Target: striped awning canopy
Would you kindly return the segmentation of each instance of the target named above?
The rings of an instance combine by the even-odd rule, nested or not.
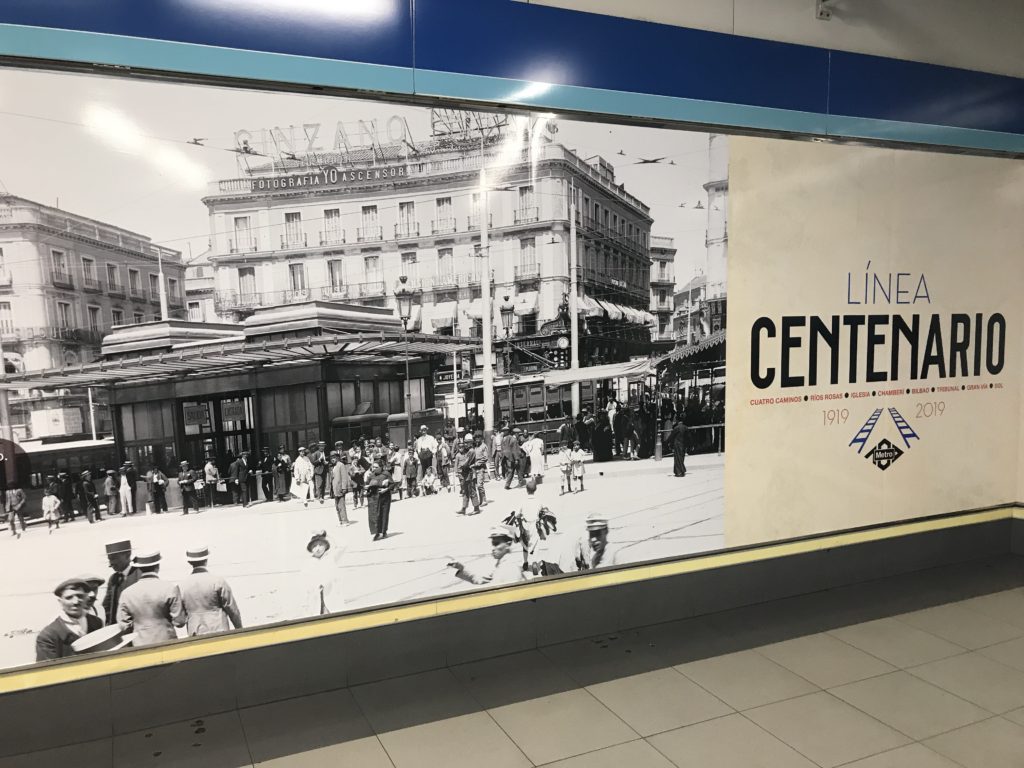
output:
[[[378,363],[475,349],[479,347],[479,339],[409,333],[407,339],[401,332],[359,333],[333,333],[328,330],[318,335],[268,340],[245,340],[237,337],[230,340],[188,344],[166,351],[127,355],[98,362],[45,370],[6,374],[0,386],[7,389],[57,389],[81,387],[102,387],[185,379],[241,372],[257,368],[285,367],[329,359],[355,363]]]

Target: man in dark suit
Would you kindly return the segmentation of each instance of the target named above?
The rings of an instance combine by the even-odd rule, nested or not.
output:
[[[274,497],[274,467],[276,459],[271,453],[269,447],[263,446],[261,452],[261,456],[258,463],[258,468],[260,475],[260,480],[264,498],[265,501],[271,501]]]
[[[106,623],[111,624],[116,621],[120,596],[125,589],[138,581],[140,574],[139,570],[132,565],[132,546],[130,540],[111,543],[106,545],[106,552],[109,564],[114,572],[108,580],[106,592],[102,604],[104,611]]]
[[[36,640],[36,662],[62,658],[74,655],[72,643],[87,634],[103,627],[102,620],[86,612],[86,594],[89,588],[87,584],[77,578],[63,580],[54,591],[61,609],[55,620],[41,630]]]
[[[515,427],[510,434],[503,436],[501,445],[503,458],[506,463],[507,471],[505,488],[509,489],[514,477],[518,477],[518,485],[523,486],[525,482],[523,474],[524,470],[523,453],[520,442],[521,429]]]
[[[330,468],[328,464],[328,456],[326,450],[326,441],[320,440],[316,445],[311,448],[310,454],[310,459],[314,468],[314,495],[323,505],[329,484]]]
[[[236,504],[242,503],[243,508],[248,506],[249,502],[249,494],[248,477],[249,471],[247,462],[248,458],[248,451],[242,451],[239,455],[231,464],[229,468],[229,479],[233,501]]]

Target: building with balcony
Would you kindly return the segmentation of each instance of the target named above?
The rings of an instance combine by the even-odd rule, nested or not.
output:
[[[205,198],[212,227],[209,260],[213,270],[213,309],[219,322],[239,322],[259,308],[307,300],[354,302],[364,306],[393,307],[393,289],[401,274],[421,293],[411,326],[426,333],[479,337],[482,328],[481,301],[482,278],[480,169],[482,157],[495,188],[489,194],[488,235],[494,291],[494,336],[504,337],[497,308],[506,296],[516,305],[514,336],[540,337],[540,353],[558,348],[553,327],[569,287],[570,195],[575,195],[582,335],[581,364],[613,362],[650,352],[650,230],[652,222],[648,207],[616,183],[614,168],[600,156],[586,159],[548,138],[510,153],[506,136],[493,135],[481,146],[480,137],[433,136],[423,141],[303,156],[297,154],[260,167],[253,159],[247,176],[213,182]]]
[[[675,263],[676,249],[673,238],[667,237],[652,236],[650,252],[651,258],[650,287],[650,312],[656,319],[656,324],[651,327],[651,337],[654,342],[664,342],[670,347],[674,341],[672,318],[674,312],[675,272]]]
[[[155,320],[160,314],[158,267],[161,261],[167,284],[168,308],[173,312],[184,313],[184,269],[178,252],[154,245],[146,236],[13,195],[0,198],[0,331],[5,369],[9,372],[33,371],[83,364],[98,358],[102,336],[113,327]],[[65,389],[46,393],[30,390],[10,393],[11,422],[16,438],[23,439],[89,431],[88,391]],[[102,392],[95,392],[97,430],[109,433],[110,423]]]
[[[217,318],[214,283],[214,270],[210,260],[210,251],[208,250],[185,261],[185,292],[186,316],[189,321],[199,323],[216,322]]]

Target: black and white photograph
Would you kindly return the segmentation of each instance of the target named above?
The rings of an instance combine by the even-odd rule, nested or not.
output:
[[[2,69],[0,79],[0,494],[0,666],[7,668],[418,600],[723,549],[729,164],[726,135],[600,123],[540,112],[496,112],[94,75]]]

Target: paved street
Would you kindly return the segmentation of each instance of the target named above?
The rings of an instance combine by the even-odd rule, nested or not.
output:
[[[527,493],[522,488],[505,491],[497,480],[487,483],[488,504],[479,516],[465,517],[454,514],[462,503],[456,493],[393,502],[388,539],[375,543],[370,539],[365,506],[348,512],[355,525],[339,527],[331,500],[305,508],[298,501],[260,503],[247,508],[221,507],[185,518],[178,513],[111,519],[91,526],[81,519],[48,536],[44,525],[34,524],[19,541],[0,531],[0,600],[6,609],[0,617],[0,666],[9,667],[33,662],[35,633],[56,616],[57,604],[50,590],[63,577],[92,573],[107,577],[104,543],[130,538],[136,551],[157,548],[165,557],[161,575],[175,581],[190,572],[183,555],[187,546],[200,543],[211,547],[210,570],[229,579],[247,626],[298,618],[295,608],[304,589],[299,571],[309,558],[305,548],[311,531],[325,528],[341,552],[340,561],[345,571],[346,608],[354,609],[472,589],[445,567],[451,557],[468,564],[489,555],[488,529],[514,510]],[[610,521],[610,541],[622,547],[623,560],[635,562],[721,548],[724,542],[723,455],[688,456],[688,477],[673,478],[671,459],[586,464],[586,492],[559,496],[558,468],[549,468],[537,494],[559,519],[559,529],[576,536],[585,534],[584,518],[591,512],[606,512]]]

